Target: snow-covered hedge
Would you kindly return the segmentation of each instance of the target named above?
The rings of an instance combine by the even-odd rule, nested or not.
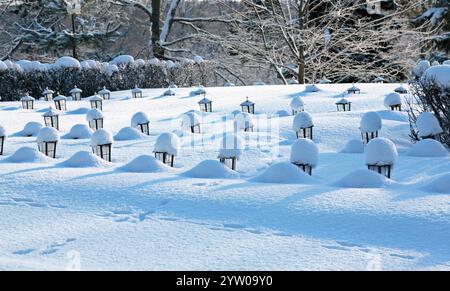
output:
[[[132,61],[130,57],[121,56],[108,63],[102,63],[92,60],[80,62],[68,57],[59,58],[54,64],[43,64],[36,62],[22,61],[18,64],[10,61],[0,63],[0,95],[3,101],[18,100],[28,92],[38,100],[46,86],[65,95],[69,95],[75,85],[82,90],[84,97],[93,95],[105,86],[112,91],[129,90],[137,85],[141,88],[156,88],[167,87],[171,84],[191,86],[198,84],[209,84],[213,82],[213,74],[209,74],[213,65],[211,62],[196,63],[192,62],[169,63],[162,61]]]

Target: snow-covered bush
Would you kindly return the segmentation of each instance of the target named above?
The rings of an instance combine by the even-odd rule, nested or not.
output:
[[[431,67],[431,63],[427,60],[423,60],[419,61],[415,68],[414,68],[412,72],[413,76],[417,79],[419,79],[422,77],[426,70],[427,70]]]
[[[417,141],[422,137],[430,137],[430,135],[434,135],[442,129],[442,133],[440,136],[440,141],[450,147],[450,65],[441,65],[432,67],[425,71],[421,79],[416,81],[411,87],[412,95],[407,102],[411,128],[411,137]],[[428,114],[420,118],[420,115],[426,112],[434,113],[434,117]],[[419,128],[419,123],[422,128],[422,133]]]
[[[431,139],[424,139],[414,144],[407,154],[410,156],[423,157],[447,157],[449,154],[448,150],[438,141]]]

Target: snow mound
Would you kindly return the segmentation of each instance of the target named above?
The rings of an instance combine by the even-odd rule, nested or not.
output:
[[[292,99],[290,105],[292,109],[296,111],[300,111],[303,110],[305,104],[304,104],[303,100],[299,97],[296,97]]]
[[[125,172],[138,173],[155,173],[172,171],[173,170],[169,167],[163,164],[162,162],[151,156],[144,155],[138,157],[129,163],[118,169]]]
[[[429,188],[433,191],[438,193],[449,194],[450,194],[450,174],[446,174],[435,180],[431,183],[429,184]]]
[[[172,133],[164,133],[160,135],[159,135],[156,141],[154,152],[164,152],[174,156],[177,156],[179,152],[180,148],[180,141],[178,136]]]
[[[425,71],[425,72],[421,80],[422,83],[427,84],[432,82],[443,89],[450,89],[450,65],[437,65],[439,66],[434,66]]]
[[[364,153],[364,144],[361,140],[357,139],[353,139],[349,141],[341,152],[342,153]]]
[[[310,85],[307,85],[305,88],[305,92],[312,93],[318,92],[321,90],[314,84]]]
[[[312,167],[316,167],[318,162],[318,156],[319,152],[318,148],[314,142],[308,139],[301,138],[297,140],[291,147],[291,154],[290,159],[291,163],[301,164],[304,165],[308,165]]]
[[[407,154],[410,156],[421,157],[446,157],[450,154],[449,153],[445,147],[439,142],[435,140],[431,139],[424,139],[414,144]]]
[[[346,188],[381,188],[385,186],[390,185],[392,182],[384,176],[381,175],[373,171],[366,169],[362,169],[353,172],[343,178],[334,184],[334,186]]]
[[[227,134],[222,140],[220,144],[220,149],[218,158],[231,158],[236,157],[234,158],[240,159],[241,156],[245,147],[244,145],[244,141],[239,136],[232,134]]]
[[[0,124],[0,137],[5,137],[7,134],[6,129],[2,126]]]
[[[131,121],[131,126],[133,127],[137,127],[142,124],[146,124],[146,123],[150,122],[150,121],[147,115],[143,112],[139,112],[135,114],[134,114]]]
[[[141,139],[145,137],[142,133],[135,128],[129,127],[124,127],[126,128],[122,128],[114,137],[114,140],[119,141],[123,141],[136,140]]]
[[[55,62],[54,67],[59,69],[60,68],[68,68],[81,69],[81,65],[79,61],[71,57],[61,57]]]
[[[71,129],[69,133],[63,136],[63,139],[90,139],[92,135],[93,132],[91,128],[84,124],[75,124]]]
[[[93,153],[85,151],[80,151],[67,160],[57,165],[61,167],[76,168],[99,168],[111,166],[111,163],[105,161],[93,154]]]
[[[294,131],[298,131],[301,129],[312,127],[314,125],[312,117],[308,112],[299,112],[295,117],[293,123],[293,129]]]
[[[59,141],[60,137],[58,132],[55,128],[49,127],[43,127],[39,132],[37,136],[37,143],[50,142],[55,142]]]
[[[298,167],[288,162],[282,162],[273,165],[266,169],[263,173],[256,177],[251,180],[253,182],[264,183],[287,184],[310,184],[314,181],[312,177],[307,174],[302,170]]]
[[[402,100],[400,94],[395,92],[394,92],[387,95],[386,96],[384,100],[384,104],[386,108],[387,106],[388,108],[395,105],[400,105],[402,104]]]
[[[375,112],[368,112],[363,115],[363,116],[360,123],[360,130],[365,133],[369,133],[379,131],[382,127],[382,121],[379,115]]]
[[[36,136],[42,128],[43,126],[41,123],[37,122],[31,122],[27,123],[22,131],[18,133],[19,136],[23,136],[27,137]]]
[[[96,146],[102,145],[111,144],[113,143],[113,139],[111,133],[104,129],[99,129],[92,134],[91,139],[91,146],[95,147]]]
[[[422,137],[432,136],[440,134],[444,131],[443,130],[440,125],[438,120],[432,113],[428,112],[422,112],[417,119],[416,123],[418,130],[419,135]]]
[[[375,138],[370,141],[367,146],[365,151],[366,157],[366,165],[376,165],[380,166],[387,165],[394,165],[398,157],[397,149],[394,143],[388,139],[384,138]]]
[[[128,55],[121,55],[117,57],[110,62],[111,65],[121,66],[122,65],[130,65],[134,64],[134,59],[132,56]]]
[[[228,168],[228,167],[216,160],[206,160],[201,162],[196,166],[187,172],[183,173],[183,176],[194,178],[219,179],[224,178],[238,178],[238,173]]]
[[[14,154],[7,158],[3,160],[2,161],[2,162],[9,163],[43,163],[52,161],[52,159],[46,156],[35,149],[34,148],[26,147],[22,147],[17,150]]]

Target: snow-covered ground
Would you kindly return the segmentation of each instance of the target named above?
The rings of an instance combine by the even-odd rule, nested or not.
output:
[[[352,102],[352,112],[336,112],[335,102],[343,98],[342,94],[351,84],[336,85],[318,85],[322,92],[306,93],[302,85],[207,88],[207,97],[213,101],[213,113],[203,114],[197,112],[202,122],[202,134],[193,135],[180,127],[182,114],[190,110],[198,110],[197,102],[203,97],[189,95],[195,88],[174,89],[176,96],[162,97],[166,89],[144,90],[144,99],[130,99],[131,91],[112,93],[112,100],[103,101],[104,127],[115,136],[122,129],[131,125],[131,117],[142,110],[150,119],[150,136],[142,136],[129,129],[122,132],[120,141],[114,141],[111,163],[96,160],[89,152],[91,143],[89,139],[69,140],[66,135],[75,124],[87,124],[86,113],[90,106],[88,101],[68,101],[68,111],[60,116],[60,138],[55,161],[36,156],[33,163],[11,163],[10,156],[23,146],[37,148],[36,137],[22,137],[18,134],[28,122],[43,122],[43,115],[52,103],[37,101],[33,111],[22,110],[19,102],[0,103],[0,123],[8,132],[4,156],[0,158],[0,269],[55,269],[114,270],[118,269],[147,270],[257,270],[442,269],[450,269],[450,157],[422,157],[418,154],[410,155],[409,125],[407,113],[389,111],[383,106],[385,96],[400,84],[358,84],[362,94],[344,96]],[[395,142],[399,155],[390,181],[367,173],[364,153],[340,153],[351,139],[361,139],[359,128],[362,114],[374,110],[383,118],[380,135]],[[286,164],[277,164],[289,161],[291,145],[296,141],[290,105],[292,98],[297,96],[302,98],[314,124],[314,140],[321,152],[312,178],[294,171]],[[199,164],[206,160],[217,160],[223,132],[233,132],[232,114],[247,97],[256,104],[255,132],[240,133],[246,144],[236,174],[211,162]],[[148,156],[152,156],[157,135],[166,132],[175,132],[180,136],[181,148],[173,169],[157,165]],[[213,172],[218,179],[191,178],[195,176],[208,176]],[[146,173],[135,173],[129,169],[142,169],[148,164]],[[88,129],[81,127],[83,135],[90,134]],[[262,183],[265,179],[271,180],[279,183]],[[133,165],[126,165],[138,157]]]

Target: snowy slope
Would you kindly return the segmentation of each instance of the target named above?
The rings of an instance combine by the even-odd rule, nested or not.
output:
[[[207,88],[207,97],[213,101],[213,113],[201,114],[197,104],[202,96],[188,96],[194,88],[177,88],[175,96],[162,96],[166,89],[144,90],[144,99],[131,99],[131,91],[112,92],[112,100],[103,101],[104,127],[114,136],[123,128],[130,125],[132,115],[144,111],[150,119],[150,135],[137,140],[114,141],[112,152],[113,165],[106,167],[64,167],[64,162],[80,151],[90,151],[90,139],[62,139],[58,144],[56,160],[37,163],[9,163],[3,160],[23,146],[37,148],[36,138],[17,135],[28,122],[43,122],[42,115],[52,103],[37,101],[33,111],[22,110],[18,102],[0,103],[0,123],[10,135],[5,142],[5,156],[0,159],[0,269],[64,269],[79,266],[83,269],[217,270],[278,269],[282,270],[377,269],[450,269],[450,192],[433,186],[435,181],[450,173],[450,157],[412,157],[407,154],[411,147],[407,113],[386,111],[383,101],[400,84],[358,84],[362,94],[344,96],[352,102],[352,112],[336,112],[335,104],[350,84],[337,85],[318,85],[320,92],[306,93],[302,85]],[[368,111],[376,111],[384,122],[379,136],[392,139],[400,153],[393,174],[393,181],[379,188],[339,188],[336,183],[355,171],[366,168],[363,153],[352,154],[340,153],[350,139],[360,139],[359,126],[362,115]],[[291,99],[300,96],[304,102],[306,111],[314,117],[314,140],[320,152],[312,183],[304,184],[257,183],[253,180],[276,163],[289,161],[291,145],[295,142],[295,134],[292,130]],[[190,178],[184,174],[205,160],[217,160],[223,133],[233,131],[234,113],[247,96],[256,103],[255,132],[240,133],[246,144],[234,178],[208,179]],[[152,173],[132,173],[120,169],[141,155],[151,155],[158,135],[165,132],[174,132],[180,135],[181,149],[175,160],[175,170]],[[88,101],[68,101],[68,111],[60,116],[61,137],[67,134],[75,124],[87,124],[84,108],[91,108]],[[202,134],[193,135],[181,128],[182,115],[190,110],[200,115]]]

